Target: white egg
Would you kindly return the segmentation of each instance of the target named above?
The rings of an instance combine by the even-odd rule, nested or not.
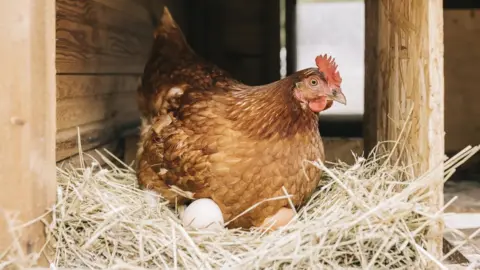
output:
[[[197,229],[220,229],[224,227],[224,221],[222,213],[219,207],[213,200],[204,198],[193,201],[181,214],[182,223],[185,227],[189,227]]]

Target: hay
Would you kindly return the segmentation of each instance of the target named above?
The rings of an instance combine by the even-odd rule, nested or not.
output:
[[[326,170],[321,185],[303,208],[299,209],[296,220],[282,230],[266,233],[260,231],[224,230],[218,232],[198,231],[188,231],[182,227],[176,210],[169,208],[161,197],[138,189],[134,171],[128,166],[116,166],[112,157],[100,156],[107,165],[101,166],[94,160],[90,166],[58,168],[58,201],[52,210],[53,219],[38,218],[46,223],[48,242],[44,253],[53,266],[61,268],[130,269],[154,268],[171,269],[312,269],[321,267],[331,269],[364,268],[399,269],[403,268],[424,269],[425,265],[432,260],[443,269],[443,263],[425,250],[427,227],[442,218],[442,211],[438,212],[430,208],[427,202],[432,192],[429,186],[440,180],[430,176],[431,172],[416,178],[411,176],[411,165],[401,165],[389,162],[390,154],[380,150],[385,143],[381,143],[368,158],[356,157],[355,165],[351,166],[340,162],[327,167],[319,161],[307,164]],[[480,149],[469,147],[444,163],[445,175],[448,179],[454,169]],[[1,255],[5,265],[26,265],[11,253]],[[12,232],[25,226],[10,227]]]

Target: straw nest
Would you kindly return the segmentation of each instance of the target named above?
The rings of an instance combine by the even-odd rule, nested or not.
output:
[[[43,253],[55,268],[133,269],[152,268],[173,269],[341,269],[352,268],[375,269],[393,269],[398,268],[421,269],[428,263],[443,264],[440,260],[430,255],[426,250],[426,230],[442,218],[442,211],[430,208],[428,201],[433,195],[431,185],[440,184],[432,171],[418,177],[411,176],[411,164],[402,165],[391,161],[392,154],[381,151],[383,143],[366,158],[358,157],[353,165],[341,163],[331,164],[327,167],[319,162],[310,163],[326,171],[321,184],[305,206],[299,209],[295,221],[280,230],[268,233],[252,230],[190,231],[181,225],[177,211],[168,207],[162,198],[138,189],[133,169],[125,165],[115,165],[113,156],[102,156],[104,167],[95,161],[80,168],[67,167],[58,169],[58,203],[51,209],[52,219],[40,218],[46,225],[48,242]],[[37,258],[26,257],[13,245],[8,253],[1,255],[5,265],[29,266]],[[444,163],[444,172],[446,177],[452,174],[455,168],[479,149],[469,147]],[[23,227],[11,225],[11,231]]]

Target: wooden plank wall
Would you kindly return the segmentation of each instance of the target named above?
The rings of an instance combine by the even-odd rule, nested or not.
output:
[[[480,78],[479,74],[480,66],[480,9],[468,9],[444,9],[445,58],[445,119],[446,141],[446,153],[451,156],[461,150],[468,145],[480,145],[480,106],[478,106],[480,95]],[[480,153],[478,153],[458,169],[454,178],[463,180],[470,179],[474,179],[479,180],[480,172]]]
[[[70,0],[56,0],[57,13],[56,17],[57,53],[56,61],[57,75],[57,137],[56,160],[61,161],[76,154],[78,149],[77,140],[77,126],[81,130],[82,147],[84,151],[100,147],[109,146],[116,147],[115,143],[124,132],[136,128],[139,122],[135,91],[151,48],[155,21],[161,13],[165,3],[180,22],[183,24],[182,1],[166,0],[86,0],[82,1]]]
[[[480,144],[480,108],[479,104],[480,96],[480,78],[479,74],[480,66],[480,9],[460,9],[456,10],[444,10],[445,48],[445,118],[446,140],[446,148],[447,152],[456,152],[462,149],[469,144],[473,145]]]

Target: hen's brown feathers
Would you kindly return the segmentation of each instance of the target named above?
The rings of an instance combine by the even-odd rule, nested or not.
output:
[[[144,154],[141,159],[140,180],[147,188],[155,188],[163,194],[166,190],[163,183],[177,186],[184,190],[194,192],[196,198],[208,197],[215,200],[225,215],[225,219],[229,220],[260,200],[283,195],[282,186],[286,188],[289,193],[294,194],[293,201],[297,206],[307,197],[317,184],[320,172],[303,162],[323,157],[323,150],[320,137],[315,135],[314,130],[301,132],[281,139],[279,134],[266,139],[254,138],[237,126],[237,122],[226,119],[215,112],[226,110],[225,105],[212,100],[199,106],[190,106],[183,109],[188,110],[183,120],[174,119],[172,123],[164,128],[145,142]],[[274,214],[280,207],[289,205],[283,200],[264,204],[256,210],[230,225],[246,227],[260,224],[266,216]],[[142,176],[142,170],[151,168],[157,174],[153,177]],[[306,166],[306,179],[302,166]],[[162,169],[166,170],[165,174],[161,174]]]
[[[294,77],[293,76],[268,85],[253,87],[240,91],[232,93],[233,98],[232,103],[227,110],[227,114],[226,118],[236,123],[235,129],[241,131],[255,139],[270,139],[275,136],[280,139],[291,137],[298,133],[310,132],[317,129],[318,118],[316,114],[301,107],[301,104],[293,97]]]
[[[305,70],[279,81],[263,86],[247,86],[228,76],[226,72],[196,56],[180,37],[178,28],[166,25],[157,29],[155,43],[144,73],[142,84],[138,91],[139,103],[144,120],[138,154],[138,180],[142,187],[156,190],[173,203],[182,203],[188,200],[170,190],[171,186],[176,186],[183,190],[192,192],[195,198],[211,198],[218,204],[224,215],[224,220],[229,220],[259,201],[277,196],[284,196],[282,186],[293,196],[292,200],[295,205],[300,205],[311,193],[317,185],[321,172],[305,162],[324,158],[323,147],[317,125],[318,117],[295,99],[292,92],[296,82],[308,73],[319,72],[314,69]],[[259,226],[267,216],[275,214],[281,207],[288,206],[288,201],[284,199],[265,203],[230,224],[230,227],[242,227]]]
[[[282,186],[286,188],[289,193],[294,194],[293,202],[298,206],[312,192],[318,182],[320,172],[304,162],[324,157],[322,142],[318,133],[317,116],[294,103],[285,87],[289,80],[277,82],[266,87],[256,87],[235,91],[215,90],[209,91],[186,89],[180,100],[177,115],[171,114],[172,123],[160,129],[156,127],[165,122],[158,118],[153,124],[153,130],[160,130],[146,137],[143,155],[140,161],[139,181],[146,187],[157,189],[163,194],[169,194],[168,186],[174,185],[184,190],[194,192],[196,198],[208,197],[215,200],[228,220],[239,214],[247,208],[261,200],[283,195]],[[266,203],[230,225],[246,227],[260,224],[266,216],[274,214],[280,207],[288,205],[286,200]],[[184,200],[171,194],[172,202]],[[156,175],[141,172],[152,168]],[[162,168],[167,173],[161,174]],[[305,173],[301,165],[306,167]]]

